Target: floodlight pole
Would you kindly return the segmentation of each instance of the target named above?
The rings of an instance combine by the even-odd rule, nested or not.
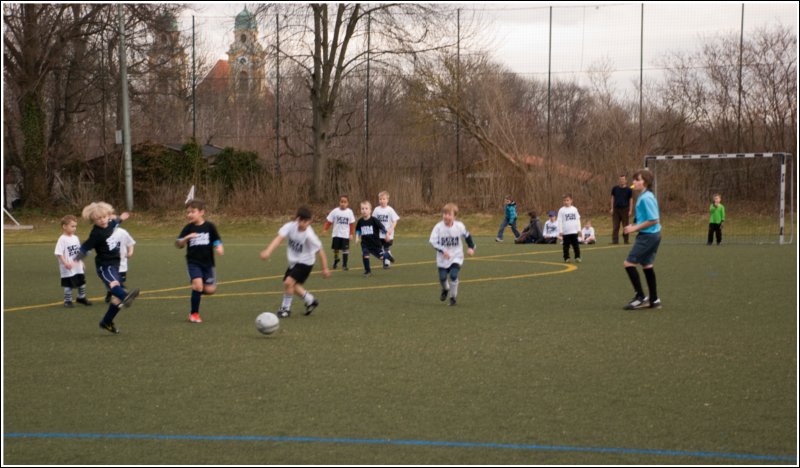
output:
[[[133,192],[131,150],[129,103],[126,55],[125,34],[124,19],[122,9],[122,4],[117,4],[117,13],[119,25],[120,40],[119,51],[121,91],[122,109],[121,108],[123,129],[122,128],[124,156],[125,186],[126,192],[126,204],[128,212],[133,210]]]

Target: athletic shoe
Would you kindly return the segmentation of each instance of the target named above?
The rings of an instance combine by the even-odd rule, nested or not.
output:
[[[449,301],[449,306],[455,306],[457,302],[455,297],[451,297]]]
[[[77,298],[76,301],[77,302],[82,304],[86,306],[90,306],[93,304],[87,299],[89,298],[86,297],[82,298]]]
[[[647,297],[635,296],[624,308],[624,310],[635,310],[644,308],[649,307],[649,302]]]
[[[650,303],[649,307],[652,309],[660,309],[662,308],[662,304],[661,303],[660,298],[654,301],[650,302]]]
[[[444,301],[447,299],[449,291],[445,289],[442,289],[440,296],[440,301]]]
[[[342,270],[345,271],[349,271],[349,267],[347,266],[343,266]]]
[[[339,263],[339,259],[335,259],[333,264],[332,269],[337,269]]]
[[[119,330],[115,327],[113,322],[112,321],[109,325],[101,321],[99,324],[100,328],[109,332],[113,334],[118,334]]]
[[[69,301],[65,301],[64,303],[64,307],[67,308],[72,308],[74,307],[73,302]]]
[[[495,240],[495,242],[503,242],[503,239],[498,237]]]
[[[565,263],[570,263],[571,261],[571,259],[569,258],[567,258],[565,259],[564,260]]]
[[[363,273],[363,277],[366,278],[370,276],[371,276],[371,272],[370,271],[366,271]]]
[[[141,289],[137,288],[128,293],[128,294],[123,300],[120,305],[120,307],[130,308],[131,307],[134,300],[139,294]]]
[[[201,318],[197,312],[193,312],[195,313],[191,313],[188,319],[190,322],[195,323],[201,323],[203,322]]]
[[[581,263],[582,262],[582,258],[578,257],[575,259],[577,263]]]
[[[280,308],[276,314],[279,318],[287,318],[290,316],[291,312],[289,309]]]
[[[304,314],[306,316],[310,315],[313,311],[319,304],[318,300],[314,299],[314,301],[310,304],[306,304],[306,310]]]
[[[386,251],[385,254],[386,258],[392,263],[396,262],[395,261],[394,257],[392,256],[390,251]]]
[[[388,269],[390,268],[390,264],[387,263],[383,265],[383,269]]]

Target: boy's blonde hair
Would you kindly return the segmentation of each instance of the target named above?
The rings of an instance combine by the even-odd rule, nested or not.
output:
[[[390,195],[388,191],[381,191],[378,195],[379,200],[380,198],[385,196],[387,199],[390,198]]]
[[[454,215],[455,217],[458,213],[458,207],[456,204],[452,203],[448,203],[444,205],[442,209],[442,213],[450,213]]]
[[[365,205],[369,207],[371,211],[372,207],[371,201],[365,200],[361,202],[360,201],[360,206],[365,206]]]
[[[61,220],[61,225],[62,227],[72,222],[76,222],[77,224],[77,217],[73,215],[65,215]]]
[[[109,204],[105,202],[94,202],[89,205],[85,207],[82,212],[82,217],[94,223],[96,220],[104,216],[108,216],[113,215],[114,211],[113,207]]]

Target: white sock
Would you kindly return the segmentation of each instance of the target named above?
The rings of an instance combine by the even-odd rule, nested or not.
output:
[[[309,305],[313,303],[314,299],[314,297],[310,292],[306,291],[305,295],[303,296],[304,302],[307,305]]]
[[[285,310],[290,310],[291,308],[293,296],[284,294],[281,308]]]
[[[458,286],[459,281],[457,280],[450,280],[450,297],[453,298],[457,298]]]

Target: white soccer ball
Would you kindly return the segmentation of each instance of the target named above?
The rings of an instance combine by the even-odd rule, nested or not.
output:
[[[269,335],[273,333],[278,330],[280,325],[278,317],[274,313],[268,312],[263,312],[255,319],[256,327],[261,334]]]

